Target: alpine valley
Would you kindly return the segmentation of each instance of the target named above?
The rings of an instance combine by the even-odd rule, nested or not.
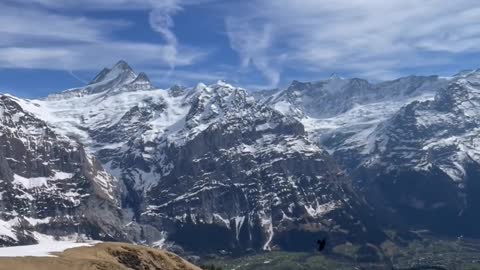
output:
[[[134,72],[126,62],[120,61],[112,68],[102,70],[88,85],[33,100],[2,94],[0,98],[0,246],[32,244],[42,235],[61,237],[77,235],[97,240],[133,242],[193,254],[240,254],[264,250],[313,251],[316,239],[328,237],[328,252],[340,246],[356,245],[357,258],[367,261],[380,260],[386,252],[380,247],[386,243],[398,243],[416,236],[412,231],[420,229],[447,236],[480,237],[480,70],[464,71],[447,78],[435,76],[413,76],[377,83],[356,78],[346,79],[336,76],[316,82],[294,82],[286,89],[250,92],[221,81],[212,85],[197,84],[193,89],[175,85],[169,89],[155,89],[146,74]]]

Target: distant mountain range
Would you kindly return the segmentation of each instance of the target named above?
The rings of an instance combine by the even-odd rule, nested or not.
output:
[[[198,84],[194,89],[175,86],[165,90],[155,88],[144,73],[136,74],[123,60],[112,68],[102,70],[87,86],[50,95],[43,99],[29,100],[7,95],[0,96],[0,205],[4,211],[0,212],[0,246],[33,243],[37,233],[63,236],[78,233],[97,239],[127,241],[196,252],[244,252],[250,250],[314,250],[318,238],[329,237],[329,248],[352,241],[368,247],[393,238],[383,232],[386,227],[423,228],[450,234],[480,235],[480,220],[477,216],[480,194],[480,106],[480,71],[464,71],[450,78],[412,76],[375,84],[361,79],[345,79],[335,76],[323,81],[303,83],[295,81],[286,89],[252,92],[221,82],[211,85]]]
[[[337,77],[313,83],[294,82],[287,90],[277,92],[261,99],[263,103],[295,118],[303,124],[310,138],[325,148],[356,183],[364,195],[376,208],[385,210],[389,220],[397,219],[401,222],[451,234],[466,234],[480,236],[480,230],[472,224],[479,224],[478,212],[480,191],[480,132],[480,70],[462,71],[451,78],[412,76],[375,84],[359,79],[344,79]]]

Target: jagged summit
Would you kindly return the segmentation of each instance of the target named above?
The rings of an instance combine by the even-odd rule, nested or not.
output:
[[[101,72],[97,74],[94,78],[89,84],[92,84],[97,83],[103,80],[107,74],[111,71],[111,69],[105,68],[103,68]]]
[[[301,82],[297,80],[293,80],[287,89],[292,91],[297,90],[301,91],[305,89],[311,88],[312,87],[312,83],[310,82]]]
[[[96,77],[93,84],[89,84],[86,88],[88,88],[88,93],[97,93],[102,92],[106,90],[117,90],[122,87],[134,82],[137,76],[131,67],[125,62],[125,61],[121,60],[116,63],[112,69],[105,73],[108,69],[102,70]]]
[[[114,70],[116,69],[128,71],[133,71],[133,70],[127,62],[123,60],[119,60],[115,65],[113,69]]]
[[[140,72],[137,77],[134,81],[137,82],[149,82],[150,84],[150,80],[149,77],[145,74],[147,73],[141,72]]]
[[[329,80],[344,80],[344,78],[340,76],[336,73],[335,72],[330,75]]]
[[[62,99],[100,93],[111,94],[127,91],[138,91],[155,89],[147,75],[143,72],[141,72],[137,75],[127,62],[120,60],[111,68],[103,68],[93,79],[89,84],[84,87],[71,89],[65,91],[59,94],[53,94],[48,96],[47,99]]]
[[[179,85],[176,84],[171,87],[170,87],[168,91],[170,96],[175,97],[183,95],[185,93],[186,87]]]
[[[154,88],[148,76],[143,72],[142,72],[138,74],[138,75],[132,82],[125,86],[125,88],[131,91],[148,90],[150,90]]]
[[[102,83],[106,83],[113,80],[119,80],[122,82],[126,82],[133,79],[134,80],[137,76],[132,68],[130,67],[128,63],[123,60],[119,60],[111,69],[107,68],[102,69],[102,71],[97,75],[95,77],[88,85],[92,85]]]
[[[137,75],[127,62],[121,60],[116,63],[112,69],[107,72],[104,76],[99,77],[103,72],[96,76],[100,78],[98,80],[94,80],[95,84],[89,86],[93,86],[90,92],[93,93],[101,92],[107,90],[110,92],[117,92],[126,90],[128,91],[149,90],[154,88],[149,78],[145,72],[141,72]]]

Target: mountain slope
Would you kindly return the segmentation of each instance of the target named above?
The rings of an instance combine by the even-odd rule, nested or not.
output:
[[[478,123],[479,112],[478,105],[479,71],[461,72],[448,80],[435,77],[411,77],[375,84],[356,79],[347,80],[336,77],[317,83],[305,83],[295,82],[286,90],[262,100],[286,115],[292,115],[303,123],[310,137],[326,147],[336,160],[355,180],[371,203],[383,210],[382,214],[388,220],[454,234],[460,233],[479,235],[478,226],[471,226],[480,222],[476,217],[479,186]]]
[[[96,270],[100,269],[119,270],[125,270],[129,269],[140,270],[146,269],[167,270],[200,270],[200,269],[172,253],[155,249],[134,245],[122,243],[103,243],[90,247],[82,247],[70,249],[56,255],[59,257],[46,257],[0,258],[0,269],[23,269],[27,270],[31,269],[40,270],[44,269],[69,270]]]
[[[415,100],[423,100],[432,99],[436,91],[446,85],[449,81],[433,76],[426,77],[416,76],[405,77],[396,80],[379,83],[371,83],[365,80],[356,78],[352,79],[344,79],[337,76],[322,81],[305,83],[294,81],[286,90],[278,92],[266,98],[262,98],[261,101],[286,115],[290,115],[301,121],[312,138],[319,141],[323,146],[332,151],[339,147],[362,144],[365,136],[369,134],[379,123],[389,118],[403,106]]]
[[[122,230],[121,214],[119,196],[123,185],[106,172],[94,157],[86,153],[82,145],[66,137],[59,136],[44,122],[22,108],[15,97],[1,95],[0,100],[0,203],[2,211],[0,213],[0,244],[5,245],[20,244],[36,242],[32,232],[35,231],[47,234],[64,235],[79,233],[99,239],[128,239]]]
[[[348,241],[379,241],[384,236],[370,220],[370,209],[351,186],[350,180],[341,173],[327,153],[308,139],[301,123],[257,102],[244,90],[221,82],[208,86],[201,84],[191,90],[173,86],[170,90],[152,89],[137,89],[131,92],[129,80],[120,82],[117,78],[139,78],[127,68],[119,69],[115,67],[111,70],[123,70],[115,76],[107,76],[111,71],[103,70],[93,82],[94,86],[100,82],[114,86],[94,92],[91,85],[78,90],[76,95],[69,91],[41,100],[20,100],[22,107],[49,123],[56,132],[85,144],[87,151],[99,158],[107,170],[124,183],[126,188],[121,205],[133,214],[133,221],[163,232],[159,234],[143,231],[145,241],[162,246],[172,242],[187,249],[202,252],[223,250],[243,251],[249,248],[258,249],[280,248],[294,250],[312,249],[311,238],[331,235],[333,244]],[[216,240],[205,237],[214,232],[220,235]]]
[[[171,232],[171,240],[201,250],[207,240],[214,249],[242,248],[269,249],[276,245],[284,249],[308,249],[312,245],[307,241],[290,239],[296,233],[312,237],[330,234],[333,241],[344,241],[350,237],[343,233],[346,229],[361,238],[366,238],[371,228],[364,224],[368,212],[360,199],[351,188],[349,180],[340,173],[328,154],[306,138],[302,125],[293,119],[281,115],[269,108],[258,105],[244,90],[221,83],[211,86],[199,86],[189,95],[193,104],[185,118],[185,124],[183,128],[161,140],[155,151],[160,159],[153,171],[159,172],[161,181],[147,193],[147,206],[141,218],[149,223],[160,223],[176,229]],[[216,240],[203,238],[208,232],[223,235]],[[366,232],[361,230],[362,226],[367,226]],[[357,224],[349,224],[353,219]]]
[[[376,175],[372,179],[375,188],[379,188],[389,203],[398,207],[406,218],[414,215],[423,216],[417,220],[443,231],[456,234],[458,229],[467,234],[480,235],[478,228],[480,221],[477,216],[480,191],[480,154],[479,150],[480,112],[480,73],[474,73],[454,80],[446,88],[440,89],[434,100],[423,102],[414,102],[404,107],[390,119],[376,129],[370,139],[370,144],[374,145],[362,163],[358,173]]]

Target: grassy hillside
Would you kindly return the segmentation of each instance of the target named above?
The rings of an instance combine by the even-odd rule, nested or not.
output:
[[[69,249],[61,253],[55,254],[58,257],[22,257],[0,258],[0,270],[10,270],[14,269],[31,270],[128,270],[132,269],[137,270],[199,270],[201,269],[189,263],[173,253],[141,246],[121,243],[102,243],[91,247],[82,247]]]

